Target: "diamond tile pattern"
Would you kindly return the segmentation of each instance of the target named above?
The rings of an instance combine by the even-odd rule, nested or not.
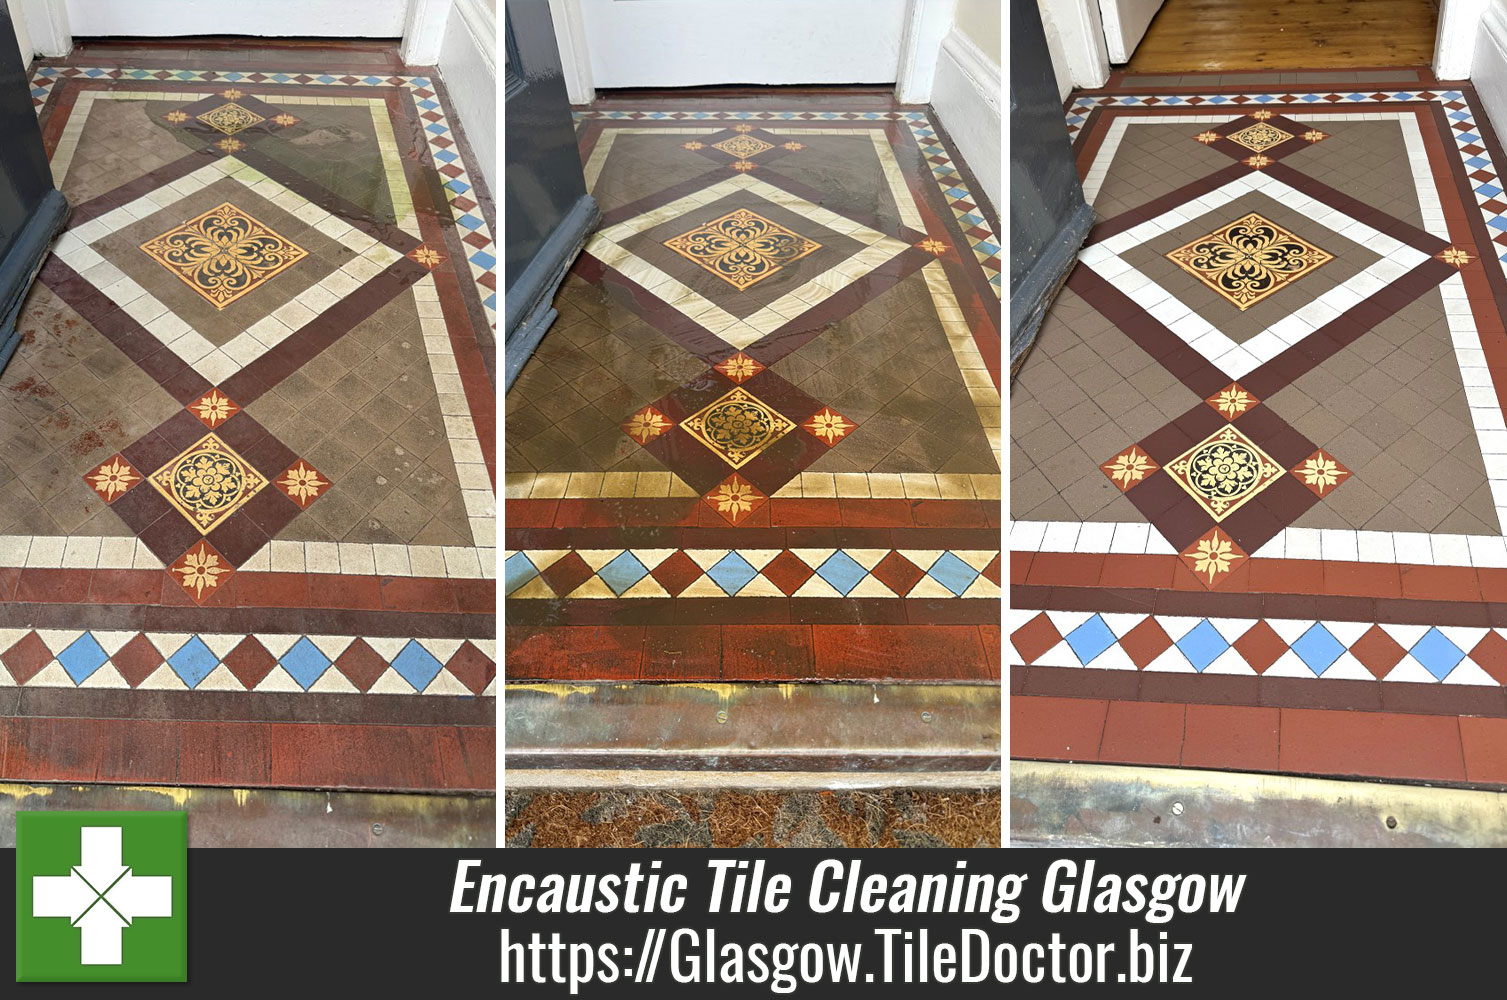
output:
[[[10,683],[50,687],[91,684],[108,674],[103,686],[170,689],[252,690],[269,685],[277,691],[311,691],[333,667],[344,680],[330,690],[470,696],[486,693],[497,675],[491,640],[383,639],[343,638],[327,636],[281,636],[189,635],[161,633],[0,629],[0,663]],[[263,642],[280,652],[275,656]]]
[[[999,552],[990,550],[860,550],[800,548],[762,555],[757,565],[750,561],[753,552],[720,552],[697,559],[695,551],[635,549],[596,553],[600,568],[596,570],[577,551],[509,552],[504,559],[504,594],[511,598],[709,597],[699,580],[703,573],[721,594],[769,597],[776,592],[790,596],[846,596],[856,593],[869,597],[999,598],[999,583],[984,571],[999,560]]]
[[[1507,630],[1481,627],[1408,625],[1280,619],[1187,618],[1137,614],[1018,610],[1011,612],[1018,624],[1010,634],[1011,662],[1028,666],[1139,669],[1149,671],[1194,672],[1394,683],[1439,683],[1499,687],[1507,684]]]

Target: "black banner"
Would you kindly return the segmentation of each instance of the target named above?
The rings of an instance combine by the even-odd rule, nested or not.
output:
[[[1031,851],[789,852],[212,850],[189,851],[189,984],[21,985],[65,995],[108,990],[158,994],[339,989],[342,995],[402,996],[407,991],[471,989],[517,996],[707,995],[754,996],[829,995],[833,985],[912,987],[951,994],[997,994],[1001,987],[1119,990],[1146,983],[1157,989],[1312,989],[1326,980],[1394,995],[1410,984],[1464,983],[1496,966],[1500,933],[1481,905],[1494,885],[1491,856],[1387,852],[1132,851],[1053,854]],[[13,851],[4,866],[14,879]]]

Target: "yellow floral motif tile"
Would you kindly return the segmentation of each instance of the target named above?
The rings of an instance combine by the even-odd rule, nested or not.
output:
[[[263,122],[263,117],[238,104],[232,102],[220,106],[197,116],[199,120],[220,132],[228,136]]]
[[[1213,587],[1234,571],[1247,556],[1229,536],[1216,527],[1206,533],[1180,553],[1180,557],[1188,568],[1208,587]]]
[[[1166,471],[1216,522],[1222,520],[1255,497],[1285,474],[1284,468],[1263,451],[1237,428],[1227,424],[1185,452],[1166,466]]]
[[[1159,468],[1156,462],[1137,446],[1133,446],[1108,461],[1101,464],[1100,468],[1122,492],[1126,492]]]
[[[1205,402],[1227,419],[1232,421],[1252,408],[1261,401],[1238,383],[1232,383],[1223,389],[1207,398]]]
[[[736,388],[681,422],[680,426],[734,469],[741,468],[797,426],[741,387]]]
[[[265,478],[214,433],[206,435],[148,477],[153,487],[180,513],[195,525],[201,533],[207,534],[247,503],[268,484]]]
[[[1263,121],[1233,133],[1229,136],[1230,140],[1257,153],[1261,153],[1293,138],[1293,134]]]
[[[234,205],[226,202],[140,245],[140,249],[218,309],[222,309],[306,257],[306,251]]]
[[[773,148],[773,144],[750,135],[741,134],[712,144],[713,147],[740,159],[751,157]]]
[[[741,291],[776,273],[784,267],[820,248],[819,244],[787,229],[747,209],[739,209],[667,241],[664,245],[686,259],[707,270]]]
[[[1206,284],[1218,294],[1242,311],[1313,271],[1333,259],[1332,255],[1253,212],[1166,254],[1168,259]]]

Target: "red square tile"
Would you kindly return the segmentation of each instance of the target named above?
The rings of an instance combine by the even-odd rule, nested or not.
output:
[[[897,552],[891,550],[871,571],[873,576],[897,595],[903,597],[907,595],[925,575],[925,571]]]
[[[262,680],[276,664],[275,660],[256,638],[249,635],[225,656],[222,662],[241,683],[249,690]]]
[[[496,676],[496,663],[469,640],[464,642],[445,665],[446,669],[469,690],[475,694],[480,695]]]
[[[811,676],[812,650],[812,631],[810,625],[755,624],[722,626],[722,676],[724,680],[763,681],[778,681],[807,678]]]
[[[533,626],[506,626],[505,631],[504,671],[508,680],[632,680],[638,678],[645,629],[641,626],[586,626],[541,627]]]
[[[541,575],[558,596],[566,597],[579,586],[594,575],[594,571],[577,552],[571,550],[542,571]]]
[[[1262,707],[1190,704],[1186,707],[1181,765],[1185,767],[1237,770],[1273,771],[1278,768],[1279,709]]]
[[[132,638],[109,658],[117,670],[131,687],[135,688],[163,664],[164,658],[154,645],[143,635],[139,634]]]
[[[815,573],[812,568],[788,550],[783,550],[762,569],[763,576],[774,584],[780,591],[788,596],[801,587]]]
[[[1046,613],[1042,612],[1012,633],[1010,639],[1022,663],[1028,666],[1062,640],[1062,635],[1052,622]]]
[[[1488,782],[1507,784],[1507,719],[1493,718],[1461,717],[1459,721],[1467,778],[1474,782]]]
[[[334,664],[361,692],[367,692],[388,668],[388,662],[382,657],[363,639],[358,637],[335,659]]]
[[[1010,754],[1011,758],[1092,761],[1097,761],[1108,705],[1104,700],[1029,696],[1010,697]]]
[[[645,680],[716,680],[721,678],[721,626],[709,625],[651,626],[645,628],[640,674]]]
[[[1342,776],[1359,776],[1428,781],[1463,781],[1466,777],[1459,722],[1455,716],[1408,715],[1379,712],[1281,709],[1280,767],[1284,772]]]
[[[1379,680],[1384,678],[1407,653],[1380,625],[1372,625],[1350,648],[1350,652]]]
[[[1499,684],[1507,685],[1507,640],[1493,630],[1487,632],[1480,642],[1470,651],[1469,656]]]
[[[703,575],[703,570],[683,551],[677,550],[651,570],[651,575],[663,588],[673,596],[677,596]]]
[[[1172,645],[1172,640],[1154,618],[1148,616],[1145,620],[1128,631],[1120,640],[1120,646],[1138,668],[1143,669]]]
[[[0,662],[3,662],[17,684],[23,684],[34,676],[53,659],[53,655],[37,634],[33,631],[28,633],[8,649],[0,653]]]
[[[1288,650],[1288,644],[1264,621],[1259,621],[1233,643],[1234,648],[1258,674],[1263,673]]]

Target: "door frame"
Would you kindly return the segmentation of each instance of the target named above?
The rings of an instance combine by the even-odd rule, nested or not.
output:
[[[929,102],[942,44],[952,25],[954,0],[907,0],[895,86],[896,100],[906,104],[924,104]],[[590,104],[596,96],[582,11],[582,0],[548,0],[554,24],[568,97],[572,105]]]

